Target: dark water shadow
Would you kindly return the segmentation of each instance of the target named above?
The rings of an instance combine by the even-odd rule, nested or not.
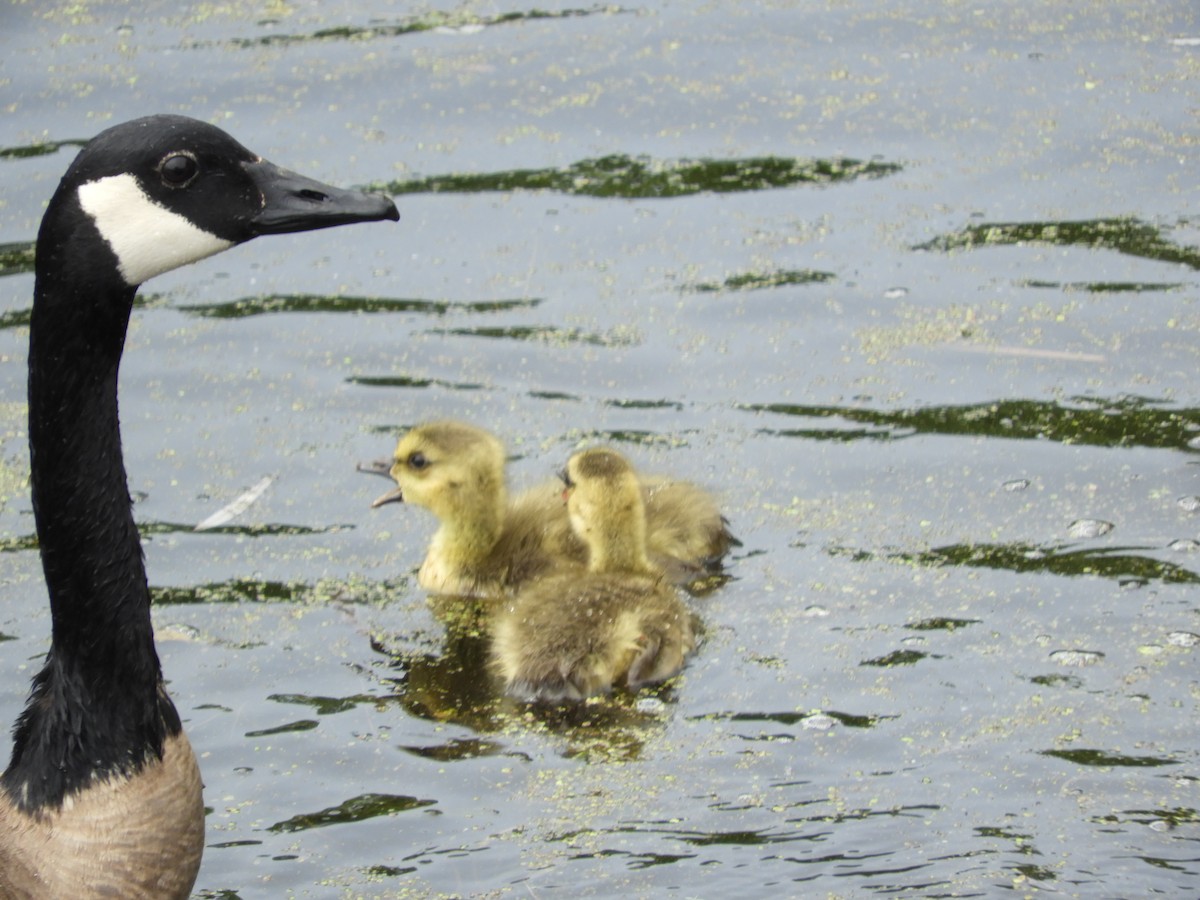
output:
[[[1096,749],[1079,748],[1067,750],[1049,750],[1039,751],[1040,755],[1056,758],[1082,766],[1108,768],[1108,767],[1141,768],[1178,765],[1180,761],[1175,759],[1151,756],[1135,756]]]
[[[201,536],[230,536],[250,538],[307,536],[336,533],[357,528],[352,524],[339,524],[317,527],[281,524],[259,523],[240,525],[223,525],[200,529],[192,524],[153,521],[136,523],[143,542],[153,540],[155,536],[182,534]],[[36,532],[0,538],[0,553],[37,550],[39,545]]]
[[[1143,584],[1155,581],[1167,584],[1200,584],[1200,574],[1184,567],[1129,551],[1154,551],[1149,547],[1076,548],[1068,544],[1037,545],[1024,542],[1004,543],[955,544],[921,551],[871,551],[836,547],[826,551],[833,556],[844,556],[860,562],[886,560],[909,566],[933,567],[958,566],[999,570],[1015,573],[1037,573],[1070,577],[1096,576],[1131,585]]]
[[[1027,279],[1017,281],[1019,287],[1056,290],[1066,293],[1087,293],[1092,294],[1119,293],[1150,293],[1179,291],[1189,286],[1182,282],[1057,282]]]
[[[6,147],[0,147],[0,160],[8,160],[25,159],[54,154],[64,147],[70,146],[80,148],[87,143],[87,139],[67,139],[58,141],[40,141],[29,144]]]
[[[737,159],[704,159],[656,160],[649,157],[615,154],[603,157],[583,160],[562,168],[528,169],[472,174],[452,174],[398,181],[373,183],[365,188],[395,195],[425,193],[471,193],[529,191],[544,191],[601,198],[636,199],[668,199],[704,193],[739,193],[783,188],[799,185],[827,186],[856,180],[882,178],[902,170],[898,164],[844,158],[808,159],[769,156]]]
[[[13,242],[0,244],[0,277],[33,272],[35,263],[35,242]],[[0,327],[8,327],[1,324]]]
[[[1200,269],[1200,249],[1179,245],[1164,238],[1165,229],[1155,226],[1134,217],[1114,217],[1085,220],[1034,222],[981,223],[935,238],[911,249],[948,252],[988,247],[1033,244],[1056,246],[1077,246],[1115,251],[1122,254],[1166,263],[1181,264],[1193,269]]]
[[[455,391],[467,391],[486,390],[487,386],[480,383],[452,382],[439,379],[422,378],[413,376],[374,376],[356,375],[345,378],[346,383],[367,387],[382,388],[424,389],[434,387]]]
[[[364,25],[347,25],[318,29],[308,33],[290,34],[271,34],[250,38],[232,38],[215,41],[189,41],[184,44],[185,49],[196,49],[214,46],[226,46],[242,49],[249,48],[285,46],[333,41],[357,42],[400,37],[436,30],[457,31],[471,31],[490,27],[536,21],[572,19],[595,15],[615,15],[635,11],[617,6],[595,6],[588,8],[553,10],[532,9],[481,16],[465,10],[451,12],[431,10],[399,22]],[[260,25],[271,26],[278,20],[260,20]]]
[[[628,347],[640,345],[641,341],[632,333],[626,330],[615,330],[604,333],[589,332],[576,328],[553,326],[515,326],[461,327],[442,329],[432,329],[425,333],[444,336],[512,340],[561,346],[584,345],[607,347]]]
[[[854,714],[831,710],[817,710],[805,712],[788,711],[774,712],[729,712],[707,713],[688,717],[689,721],[765,722],[789,725],[801,724],[818,716],[824,716],[835,720],[845,727],[864,729],[872,728],[881,722],[899,717],[894,715],[868,715]]]
[[[376,793],[366,793],[348,799],[335,806],[310,813],[300,814],[270,826],[265,830],[277,834],[287,834],[335,825],[356,823],[381,816],[389,816],[434,805],[438,801],[431,799],[419,799],[413,796]]]
[[[754,291],[778,287],[827,283],[836,279],[836,275],[831,272],[809,269],[798,270],[777,270],[759,273],[749,272],[730,276],[720,281],[709,281],[692,283],[683,286],[683,290],[697,293]]]
[[[243,603],[266,603],[357,606],[362,605],[383,606],[409,589],[406,577],[381,581],[324,579],[314,582],[240,578],[194,585],[150,587],[152,603],[156,605],[177,605]]]
[[[385,314],[394,313],[416,314],[439,317],[452,313],[478,314],[537,308],[544,300],[538,298],[522,298],[496,301],[460,302],[421,299],[309,294],[272,294],[243,298],[221,303],[187,304],[173,307],[181,312],[202,318],[236,319],[272,314],[299,313]]]
[[[1196,452],[1199,448],[1191,445],[1200,430],[1200,408],[1168,408],[1166,401],[1128,395],[1111,399],[1076,396],[1065,401],[1005,400],[959,405],[936,405],[910,409],[885,410],[860,407],[783,404],[742,404],[740,410],[801,418],[836,419],[870,426],[870,430],[856,429],[805,429],[765,428],[760,432],[772,435],[834,441],[895,440],[928,434],[1031,440],[1050,440],[1067,444],[1119,448],[1138,447]]]

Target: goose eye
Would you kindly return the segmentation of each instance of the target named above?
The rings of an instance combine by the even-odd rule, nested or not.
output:
[[[175,188],[182,188],[191,183],[199,173],[199,165],[194,157],[187,153],[180,152],[169,155],[163,159],[159,166],[160,177],[167,186]]]
[[[418,451],[410,455],[408,459],[408,463],[411,468],[418,470],[425,468],[428,464],[428,461],[424,454]]]

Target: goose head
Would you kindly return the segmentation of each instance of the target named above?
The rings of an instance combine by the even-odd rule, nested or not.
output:
[[[37,278],[50,284],[66,281],[92,284],[116,281],[133,288],[154,276],[263,235],[305,231],[358,222],[399,219],[396,207],[386,196],[336,188],[284,169],[249,151],[221,129],[193,118],[156,114],[108,128],[89,141],[70,166],[49,205],[37,240]]]

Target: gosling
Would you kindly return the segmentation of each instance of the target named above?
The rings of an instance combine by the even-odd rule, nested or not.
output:
[[[446,420],[417,425],[399,439],[390,472],[398,487],[373,501],[373,508],[401,500],[428,508],[440,521],[418,573],[418,584],[432,592],[473,596],[508,593],[564,563],[585,561],[586,547],[572,531],[560,497],[561,487],[552,481],[527,490],[510,501],[506,484],[504,447],[493,434],[470,424]],[[687,584],[718,566],[731,547],[738,545],[712,495],[695,485],[653,476],[639,481],[646,511],[647,547],[652,560],[676,583]]]
[[[678,672],[697,644],[692,616],[660,569],[647,556],[647,520],[642,485],[629,463],[612,449],[594,448],[572,455],[564,474],[569,518],[574,533],[587,546],[587,567],[569,566],[528,586],[496,614],[491,657],[508,693],[521,699],[549,702],[573,701],[610,693],[614,686],[622,684],[630,690],[667,680]]]

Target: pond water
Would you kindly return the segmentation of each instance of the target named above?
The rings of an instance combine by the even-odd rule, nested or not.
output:
[[[1194,3],[649,3],[637,6],[268,2],[118,4],[82,1],[0,8],[0,538],[1,720],[16,718],[50,630],[28,496],[24,393],[32,246],[44,204],[79,144],[114,121],[170,110],[215,122],[273,161],[336,184],[380,186],[396,195],[402,221],[261,240],[148,283],[132,322],[120,385],[126,458],[144,540],[164,671],[202,765],[210,814],[197,897],[599,896],[1190,896],[1200,873],[1200,382],[1199,13]],[[682,675],[665,688],[550,715],[499,699],[480,674],[483,640],[471,623],[439,616],[413,578],[434,522],[417,507],[368,508],[386,483],[355,473],[356,463],[386,457],[403,427],[447,415],[472,420],[504,437],[516,486],[549,477],[578,445],[612,441],[644,469],[692,479],[717,491],[742,545],[728,562],[728,582],[690,601],[705,625],[703,644]],[[269,477],[260,497],[228,524],[198,533],[194,526]]]

